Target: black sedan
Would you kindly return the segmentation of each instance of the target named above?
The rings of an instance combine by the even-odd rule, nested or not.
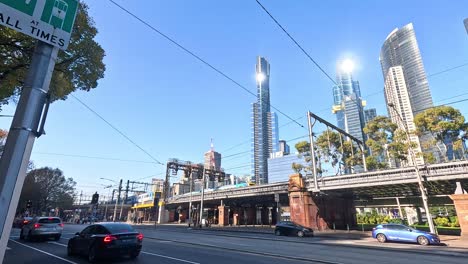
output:
[[[77,255],[87,255],[90,262],[94,262],[98,259],[103,258],[128,255],[132,258],[138,257],[142,247],[143,234],[135,231],[130,225],[122,223],[101,223],[88,226],[69,240],[67,250],[68,256]]]
[[[295,235],[299,237],[309,236],[313,236],[314,234],[312,229],[310,228],[305,227],[293,222],[289,221],[282,221],[277,224],[275,228],[275,235],[279,236],[282,235]]]

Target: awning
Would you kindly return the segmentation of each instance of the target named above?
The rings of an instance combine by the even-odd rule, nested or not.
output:
[[[136,205],[132,207],[133,209],[148,208],[152,207],[155,205],[152,203],[148,203],[150,204],[142,204]]]

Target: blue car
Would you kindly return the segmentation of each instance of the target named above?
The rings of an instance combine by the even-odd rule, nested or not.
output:
[[[396,224],[382,224],[375,227],[372,232],[372,237],[377,239],[379,242],[383,243],[387,241],[391,241],[414,242],[423,245],[435,244],[439,244],[440,242],[438,235],[431,233],[419,230],[414,229],[404,225]]]

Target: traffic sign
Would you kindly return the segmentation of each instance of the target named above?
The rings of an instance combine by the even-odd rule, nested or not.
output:
[[[0,0],[0,25],[3,25],[64,50],[67,48],[71,35],[72,30],[79,4],[77,0]]]

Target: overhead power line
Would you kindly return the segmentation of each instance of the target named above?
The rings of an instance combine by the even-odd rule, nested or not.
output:
[[[267,9],[263,6],[259,0],[255,0],[258,4],[268,15],[275,23],[295,44],[315,65],[334,85],[338,85],[337,84],[333,78],[321,67],[315,59],[313,59],[311,55],[296,41],[294,37],[292,37],[289,33]]]
[[[86,104],[81,100],[72,94],[69,96],[71,96],[75,99],[86,108],[100,119],[103,121],[115,131],[122,136],[133,145],[139,149],[158,164],[162,165],[166,165],[165,164],[161,162],[144,149],[123,132],[117,128],[98,113],[89,106]]]
[[[131,162],[140,163],[144,163],[157,164],[156,162],[150,161],[133,160],[117,158],[106,157],[94,156],[81,155],[73,154],[56,153],[40,152],[34,152],[34,154],[45,155],[59,156],[68,157],[82,158],[91,159],[105,160],[114,161]]]
[[[257,98],[257,95],[222,71],[211,64],[201,57],[182,45],[147,22],[130,11],[117,3],[113,0],[108,0],[123,11],[137,20],[170,42],[175,45],[182,50],[202,63],[233,83],[240,88],[251,95]],[[279,113],[291,120],[295,120],[279,109],[268,102],[264,103],[269,103],[270,107],[274,109]],[[294,122],[301,127],[305,128],[303,125],[296,121]]]

